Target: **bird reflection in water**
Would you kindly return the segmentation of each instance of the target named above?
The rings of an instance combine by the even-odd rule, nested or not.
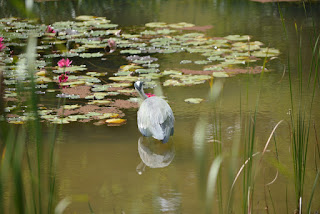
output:
[[[153,138],[141,136],[138,141],[138,149],[139,155],[142,161],[140,162],[136,168],[137,173],[140,175],[143,173],[146,167],[147,166],[151,168],[163,168],[167,166],[171,163],[174,158],[175,154],[175,149],[172,141],[167,142],[169,143],[164,144],[157,140]]]

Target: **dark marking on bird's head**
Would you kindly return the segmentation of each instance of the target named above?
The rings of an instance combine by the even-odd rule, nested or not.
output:
[[[141,81],[136,81],[134,84],[135,89],[139,91],[141,91],[143,87],[143,82]]]

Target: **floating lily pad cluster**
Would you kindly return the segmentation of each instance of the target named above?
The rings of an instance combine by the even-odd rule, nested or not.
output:
[[[28,83],[34,81],[36,85],[36,93],[45,98],[40,100],[55,99],[60,99],[61,106],[51,106],[45,103],[40,103],[38,112],[42,120],[51,123],[87,122],[92,120],[97,125],[120,125],[125,124],[123,109],[134,108],[138,107],[137,95],[133,87],[133,81],[144,80],[146,86],[152,88],[160,82],[163,86],[188,86],[196,84],[201,84],[212,78],[230,77],[239,73],[261,73],[261,63],[256,62],[261,59],[275,57],[280,54],[277,49],[266,47],[259,41],[252,41],[249,36],[231,35],[224,37],[214,38],[206,36],[203,32],[196,32],[197,27],[192,24],[183,22],[169,24],[162,22],[153,22],[139,28],[129,29],[127,33],[118,29],[118,25],[103,17],[85,16],[77,16],[74,21],[56,22],[49,26],[38,24],[36,20],[23,20],[16,18],[8,18],[0,19],[0,32],[6,47],[0,54],[5,90],[4,97],[8,104],[5,109],[7,122],[19,124],[23,123],[27,120],[34,119],[34,115],[26,113],[27,108],[24,104],[24,93],[21,88],[28,89]],[[35,37],[37,41],[34,56],[35,71],[32,75],[28,71],[28,61],[30,57],[23,53],[30,36]],[[127,64],[119,65],[118,69],[106,72],[100,65],[96,64],[97,60],[106,61],[115,59],[126,59]],[[182,55],[186,58],[178,61],[170,68],[161,68],[161,56],[165,54],[171,54],[174,60],[177,53]],[[60,67],[55,63],[62,58],[72,59],[73,63],[65,67]],[[194,103],[200,103],[201,99],[190,99],[185,102]],[[87,68],[93,65],[95,69]],[[61,75],[65,75],[62,82]],[[198,68],[193,70],[188,67]]]

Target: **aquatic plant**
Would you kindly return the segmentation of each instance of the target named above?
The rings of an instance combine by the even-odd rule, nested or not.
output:
[[[46,32],[49,33],[56,33],[56,32],[49,24],[46,29]]]
[[[72,62],[72,61],[67,58],[68,59],[62,59],[57,62],[59,63],[57,63],[60,68],[70,67],[70,66]]]
[[[4,37],[0,37],[0,51],[2,51],[6,46],[2,43],[4,39],[2,38]]]
[[[111,39],[108,39],[108,44],[110,51],[109,49],[109,53],[113,53],[116,49],[117,46],[115,40]]]

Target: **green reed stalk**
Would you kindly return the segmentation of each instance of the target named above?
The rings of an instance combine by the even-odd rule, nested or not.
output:
[[[40,118],[38,112],[38,97],[35,92],[36,90],[36,83],[34,78],[34,74],[36,70],[35,61],[36,39],[31,37],[28,41],[26,58],[27,64],[18,69],[25,70],[25,76],[30,82],[28,89],[25,88],[26,84],[24,80],[19,80],[17,85],[18,99],[23,96],[28,98],[25,105],[28,106],[26,114],[33,118],[22,125],[8,125],[6,121],[1,122],[1,129],[8,129],[7,135],[1,135],[0,141],[5,144],[5,154],[0,163],[0,195],[2,199],[5,193],[12,195],[14,199],[12,204],[7,207],[4,206],[3,200],[0,200],[0,213],[5,213],[5,210],[15,209],[15,213],[53,213],[53,207],[55,192],[55,179],[54,156],[54,151],[56,135],[56,126],[54,126],[50,141],[49,153],[45,154],[45,150],[43,146],[42,130],[40,122]],[[48,163],[49,165],[49,174],[44,168],[44,157],[49,157]],[[27,171],[30,179],[26,179],[24,171]],[[23,162],[24,158],[26,161],[26,168]],[[47,189],[46,183],[50,184]],[[6,119],[2,113],[0,114]]]
[[[298,41],[297,44],[298,51],[297,60],[297,75],[299,83],[298,88],[298,105],[296,108],[293,99],[294,95],[293,90],[292,69],[291,71],[289,56],[288,57],[288,68],[290,92],[291,104],[290,124],[291,128],[291,135],[292,157],[294,169],[294,176],[296,199],[296,205],[298,210],[303,210],[299,201],[303,199],[304,185],[306,169],[309,139],[309,135],[311,123],[312,109],[315,95],[316,84],[318,79],[319,65],[319,56],[320,52],[318,47],[320,34],[316,39],[314,45],[312,48],[312,53],[311,64],[309,69],[307,90],[308,88],[309,90],[312,77],[314,79],[313,87],[311,91],[304,91],[304,74],[305,72],[303,66],[304,62],[302,60],[302,28],[298,29],[297,23],[295,25],[296,33]],[[311,94],[310,101],[307,100],[308,96],[305,96],[306,92]],[[309,202],[311,204],[312,197]],[[314,72],[314,77],[311,76]]]
[[[311,214],[309,213],[311,213],[311,205],[313,198],[317,183],[319,179],[320,173],[320,171],[318,171],[315,179],[314,182],[312,189],[311,194],[308,205],[307,209],[307,213]]]
[[[242,191],[243,196],[243,213],[249,213],[252,207],[251,207],[253,199],[254,185],[252,178],[253,168],[253,155],[255,139],[255,137],[256,115],[257,111],[255,111],[252,119],[249,115],[249,121],[248,127],[245,128],[245,133],[248,133],[247,134],[244,141],[244,160],[248,160],[248,161],[245,168],[244,167]]]

